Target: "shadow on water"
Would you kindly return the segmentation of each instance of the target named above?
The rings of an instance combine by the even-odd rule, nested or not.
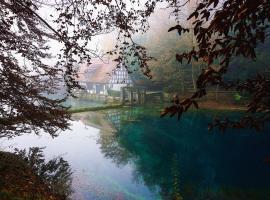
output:
[[[270,154],[270,135],[268,134],[270,127],[266,127],[264,131],[260,133],[255,132],[251,130],[229,130],[223,134],[217,131],[210,133],[207,130],[207,123],[211,121],[213,115],[225,115],[234,118],[240,115],[240,113],[234,112],[208,112],[203,111],[186,113],[180,121],[168,118],[160,119],[158,113],[151,111],[154,109],[140,108],[131,108],[133,109],[113,110],[107,112],[108,118],[116,128],[117,132],[108,136],[101,134],[100,138],[101,150],[105,157],[110,159],[119,166],[129,164],[133,165],[133,177],[135,181],[143,183],[153,190],[158,191],[162,199],[178,200],[182,199],[199,200],[213,199],[218,200],[241,200],[270,199],[270,165],[264,161]]]

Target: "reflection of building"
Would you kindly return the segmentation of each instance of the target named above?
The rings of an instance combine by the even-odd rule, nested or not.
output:
[[[136,108],[130,108],[128,109],[122,109],[108,110],[106,113],[107,118],[112,124],[117,131],[121,130],[121,127],[123,124],[124,123],[130,122],[139,121],[140,116],[143,114],[143,110]]]
[[[110,110],[109,112],[108,110],[107,116],[109,120],[113,125],[116,130],[120,130],[121,126],[121,112],[118,110]]]
[[[116,91],[120,91],[122,86],[123,87],[132,85],[132,80],[131,80],[127,70],[124,66],[122,63],[118,67],[116,62],[108,61],[109,62],[104,62],[100,60],[92,60],[93,64],[90,65],[84,64],[80,66],[78,74],[78,79],[79,83],[88,93],[95,94],[107,94],[108,89]]]

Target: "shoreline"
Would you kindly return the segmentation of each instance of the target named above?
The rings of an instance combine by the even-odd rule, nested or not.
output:
[[[120,104],[116,104],[114,105],[107,105],[95,107],[89,107],[77,108],[69,109],[68,112],[72,114],[79,113],[94,111],[100,111],[110,109],[116,109],[121,108],[124,106]]]
[[[247,108],[243,105],[229,104],[220,103],[213,101],[199,101],[198,103],[199,107],[198,111],[199,110],[201,109],[206,110],[226,111],[246,111]],[[67,111],[72,114],[88,112],[96,112],[113,109],[117,109],[125,107],[147,106],[145,107],[149,106],[153,107],[154,106],[166,107],[166,105],[171,105],[171,103],[167,102],[164,103],[166,104],[151,104],[139,105],[135,105],[123,106],[122,104],[108,105],[101,106],[95,107],[74,108],[72,108]],[[191,110],[198,110],[196,109],[192,107]]]

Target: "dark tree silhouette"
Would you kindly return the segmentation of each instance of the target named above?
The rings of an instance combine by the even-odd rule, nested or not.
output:
[[[4,0],[0,2],[0,13],[1,17],[0,28],[0,36],[1,40],[0,49],[0,78],[1,82],[0,95],[0,137],[10,137],[34,130],[37,134],[41,128],[55,137],[57,129],[67,129],[69,116],[66,109],[61,104],[70,93],[71,89],[78,86],[73,77],[75,72],[71,65],[74,61],[70,55],[71,48],[76,48],[75,44],[71,44],[71,40],[62,33],[55,30],[44,20],[37,14],[40,4],[36,1],[6,1]],[[47,50],[49,49],[45,41],[50,38],[64,43],[64,55],[65,59],[60,60],[55,66],[50,66],[45,59],[50,59],[50,55]],[[49,98],[48,95],[55,94],[62,81],[67,87],[67,94],[63,94],[63,98],[55,99]]]
[[[72,187],[72,172],[69,164],[62,157],[58,157],[48,161],[44,156],[43,148],[35,147],[31,147],[28,151],[15,149],[15,153],[5,152],[0,151],[0,175],[1,179],[0,184],[0,193],[1,199],[44,199],[53,200],[57,199],[66,200],[70,199],[73,192]]]

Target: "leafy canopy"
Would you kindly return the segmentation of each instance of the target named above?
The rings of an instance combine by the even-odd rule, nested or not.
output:
[[[140,33],[144,33],[149,28],[148,19],[160,5],[165,6],[174,18],[177,25],[168,30],[170,31],[176,30],[180,34],[187,32],[192,32],[196,40],[196,46],[189,52],[177,53],[175,58],[179,61],[203,60],[209,66],[203,70],[196,83],[197,90],[192,97],[182,100],[176,97],[174,101],[174,105],[165,109],[161,116],[168,114],[173,115],[178,114],[178,119],[192,104],[198,107],[197,99],[205,95],[207,84],[219,85],[227,89],[235,87],[239,90],[245,90],[251,93],[252,98],[248,108],[249,113],[261,113],[259,117],[248,116],[237,122],[216,120],[210,127],[217,125],[223,130],[228,126],[241,128],[246,126],[250,126],[259,130],[263,126],[263,122],[269,120],[269,80],[261,75],[241,83],[237,81],[229,83],[223,80],[223,76],[226,72],[231,59],[236,56],[241,56],[251,59],[256,59],[256,48],[260,43],[264,43],[269,37],[268,29],[270,14],[270,2],[266,0],[202,0],[197,3],[193,0],[148,0],[144,1],[136,0],[121,1],[117,0],[58,0],[54,1],[36,0],[1,0],[0,5],[0,36],[1,40],[0,49],[0,79],[2,86],[0,90],[0,137],[10,137],[34,130],[37,134],[42,129],[53,136],[57,136],[58,131],[68,128],[70,116],[67,112],[67,108],[62,106],[62,102],[72,94],[73,89],[79,88],[76,78],[76,67],[79,63],[86,62],[90,63],[92,57],[102,57],[95,49],[91,49],[91,42],[95,36],[112,32],[116,33],[116,39],[117,43],[114,49],[108,52],[109,55],[114,56],[116,61],[126,62],[128,66],[135,63],[143,74],[151,78],[151,72],[148,64],[153,58],[147,55],[146,48],[135,42],[133,37]],[[53,65],[47,61],[52,58],[50,51],[51,47],[48,41],[58,42],[60,49],[57,53],[57,61]],[[43,7],[53,11],[52,20],[45,20],[41,14]],[[184,21],[179,18],[186,8],[191,9],[192,13]],[[211,65],[220,59],[219,69],[214,69]],[[66,89],[56,98],[52,98],[51,95],[56,95],[60,88]]]

